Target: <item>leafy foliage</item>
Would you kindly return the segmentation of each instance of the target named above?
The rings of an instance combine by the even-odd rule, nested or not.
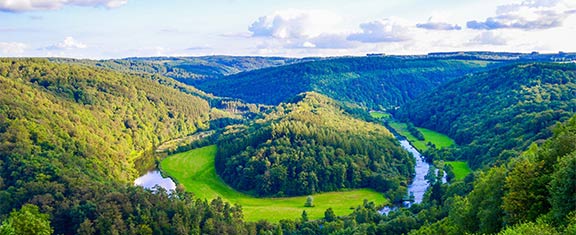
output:
[[[49,215],[45,214],[39,212],[39,208],[37,206],[29,204],[25,204],[20,210],[11,212],[9,217],[0,225],[0,234],[6,234],[23,235],[28,234],[49,235],[53,233],[54,229],[50,226]]]
[[[526,64],[510,66],[463,77],[447,84],[430,93],[423,96],[401,108],[395,115],[400,118],[408,119],[418,126],[422,126],[447,134],[456,140],[460,147],[456,153],[458,157],[469,160],[471,166],[476,168],[494,163],[503,164],[512,156],[525,149],[533,142],[545,139],[551,136],[550,126],[557,122],[566,120],[576,112],[576,66],[572,64]]]
[[[314,200],[312,196],[308,196],[306,199],[306,201],[304,205],[306,207],[314,207]]]
[[[474,63],[470,61],[414,59],[402,59],[387,57],[349,57],[314,61],[257,70],[232,75],[219,79],[214,79],[197,82],[196,86],[205,91],[221,96],[239,98],[249,102],[271,104],[278,104],[291,98],[302,92],[314,91],[343,102],[352,103],[372,109],[379,109],[392,108],[403,104],[421,94],[453,78],[485,68],[485,63]]]
[[[40,59],[0,59],[0,161],[0,215],[5,215],[14,209],[26,204],[20,212],[9,216],[14,218],[23,213],[39,216],[24,216],[31,221],[35,218],[47,219],[33,209],[37,206],[42,214],[48,214],[55,234],[140,234],[209,233],[247,233],[247,225],[242,222],[241,210],[219,200],[209,202],[195,199],[184,193],[167,194],[161,190],[155,194],[140,188],[127,185],[136,175],[134,163],[137,159],[148,157],[144,154],[163,141],[189,134],[207,126],[209,108],[207,102],[200,98],[181,92],[170,79],[151,75],[136,76],[83,66],[57,64]],[[18,221],[7,219],[14,231],[29,220]],[[33,223],[37,226],[44,226],[41,222]]]
[[[425,226],[419,230],[435,233],[450,231],[446,234],[479,233],[496,233],[502,230],[502,234],[545,234],[543,232],[571,234],[576,226],[576,202],[574,204],[576,175],[574,170],[576,147],[576,115],[563,124],[555,127],[553,137],[547,140],[539,146],[534,144],[525,153],[511,161],[505,166],[492,167],[485,173],[478,174],[472,191],[466,197],[458,196],[447,200],[445,207],[449,207],[449,214],[447,218],[437,222],[432,226]]]
[[[248,127],[239,127],[235,133],[230,133],[218,142],[218,151],[216,159],[216,169],[222,179],[232,186],[243,191],[250,191],[259,196],[283,196],[304,195],[320,192],[333,191],[345,188],[370,187],[382,192],[397,189],[412,174],[414,161],[401,149],[388,130],[381,126],[361,121],[347,116],[335,101],[315,93],[307,93],[298,97],[294,103],[282,104],[261,120],[256,120],[254,124]]]
[[[359,115],[358,107],[386,108],[405,103],[435,86],[456,76],[481,69],[484,65],[470,65],[471,61],[382,58],[339,58],[261,70],[224,78],[222,84],[240,84],[245,77],[253,77],[264,84],[279,84],[277,91],[257,84],[255,91],[265,91],[270,98],[253,93],[249,95],[270,103],[277,103],[301,91],[318,90],[347,103],[356,102],[357,107],[344,106],[318,93],[306,93],[274,108],[215,97],[167,78],[142,72],[156,73],[179,63],[154,58],[147,62],[143,59],[127,59],[120,62],[100,61],[102,67],[111,66],[128,74],[86,66],[94,62],[53,60],[84,65],[57,64],[41,59],[0,59],[0,233],[11,233],[23,228],[59,234],[423,234],[501,233],[506,234],[574,234],[576,230],[576,116],[552,129],[554,123],[568,119],[575,111],[575,66],[567,64],[531,64],[511,66],[458,79],[395,114],[418,124],[454,136],[461,147],[430,151],[437,155],[468,156],[475,167],[499,164],[483,172],[476,172],[448,185],[434,184],[426,195],[423,203],[381,215],[374,203],[366,201],[347,216],[337,216],[332,209],[325,210],[323,219],[316,220],[304,210],[301,217],[275,224],[265,221],[247,223],[243,221],[242,209],[217,198],[211,201],[200,200],[180,190],[169,194],[161,189],[154,193],[128,185],[136,174],[135,161],[151,158],[148,154],[154,147],[168,140],[187,136],[210,126],[218,129],[218,152],[216,167],[222,178],[236,188],[261,196],[306,195],[318,192],[364,187],[370,187],[393,196],[402,192],[413,169],[413,160],[397,144],[385,128],[353,118],[348,114]],[[215,78],[235,71],[207,69],[199,79]],[[172,71],[187,78],[198,69],[183,68]],[[244,116],[259,117],[248,124]],[[208,143],[201,142],[186,147],[201,146]],[[391,93],[382,94],[382,86]],[[238,95],[250,90],[242,88]]]
[[[170,77],[187,84],[193,84],[197,80],[211,79],[250,70],[283,65],[303,61],[312,60],[314,59],[300,59],[277,57],[262,57],[240,56],[204,56],[200,57],[162,57],[132,58],[105,60],[82,60],[55,58],[51,58],[52,61],[68,63],[76,63],[96,66],[124,72],[142,72],[152,74],[160,74],[164,76]]]

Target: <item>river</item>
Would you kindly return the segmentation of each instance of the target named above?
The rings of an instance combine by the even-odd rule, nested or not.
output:
[[[154,170],[149,171],[144,175],[138,178],[134,181],[134,185],[139,186],[140,186],[147,189],[154,190],[155,187],[158,186],[165,189],[170,192],[171,190],[175,190],[176,189],[176,185],[174,181],[170,178],[169,177],[165,178],[161,175],[161,173],[158,169],[154,169]]]
[[[412,154],[416,161],[415,170],[415,175],[412,182],[408,187],[408,195],[413,195],[415,201],[411,202],[405,202],[402,206],[406,207],[410,207],[414,203],[421,203],[424,197],[424,195],[430,185],[425,178],[430,168],[430,164],[425,161],[423,157],[416,148],[411,145],[409,141],[402,137],[398,139],[400,143],[403,148]],[[391,211],[395,210],[399,207],[395,206],[387,206],[378,211],[382,214],[387,214]],[[446,175],[445,173],[443,178],[441,182],[446,183]]]
[[[430,186],[425,177],[429,170],[430,166],[423,158],[416,148],[413,147],[407,139],[399,139],[401,146],[413,155],[416,159],[415,172],[415,176],[408,188],[408,194],[414,196],[414,203],[421,203],[425,193],[429,186]],[[153,190],[156,185],[160,186],[168,191],[175,190],[176,185],[172,179],[163,177],[158,169],[150,170],[144,175],[138,178],[134,181],[134,185],[141,186],[145,188]],[[398,208],[394,206],[387,206],[379,211],[382,215],[387,213]],[[406,202],[404,206],[409,207],[412,203]],[[445,183],[445,177],[441,180]]]

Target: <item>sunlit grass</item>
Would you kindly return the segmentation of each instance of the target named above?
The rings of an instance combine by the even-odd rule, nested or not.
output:
[[[392,116],[390,114],[382,112],[376,111],[371,111],[370,113],[371,117],[376,118],[374,119],[389,118]]]
[[[455,175],[455,180],[461,180],[465,178],[468,174],[472,172],[467,163],[468,162],[462,161],[446,161],[445,164],[451,165],[453,169],[453,171]]]
[[[257,198],[237,191],[225,184],[215,171],[214,163],[217,146],[213,145],[173,155],[163,160],[160,164],[162,171],[184,186],[187,191],[194,193],[197,197],[211,199],[220,197],[233,204],[238,204],[242,206],[245,218],[248,221],[268,220],[274,222],[284,219],[299,219],[303,210],[306,210],[310,219],[319,219],[323,217],[326,209],[332,208],[337,215],[348,215],[353,211],[352,208],[362,204],[364,199],[375,202],[378,205],[386,204],[388,201],[382,194],[369,189],[360,189],[341,192],[333,192],[317,194],[313,195],[315,207],[304,207],[306,196],[279,198]]]
[[[397,132],[408,139],[414,147],[421,151],[427,149],[427,143],[429,142],[433,144],[438,148],[448,147],[454,144],[454,140],[449,137],[448,136],[438,132],[424,128],[416,127],[424,136],[425,140],[419,140],[415,137],[408,131],[406,123],[394,122],[389,122],[389,126],[393,128]]]

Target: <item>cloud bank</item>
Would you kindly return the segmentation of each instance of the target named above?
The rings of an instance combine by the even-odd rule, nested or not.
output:
[[[61,42],[59,42],[53,45],[46,48],[44,49],[53,50],[61,50],[78,49],[82,49],[87,48],[87,45],[82,43],[78,41],[72,37],[67,37]]]
[[[67,6],[94,7],[104,7],[110,9],[117,8],[126,4],[129,0],[0,0],[0,11],[9,12],[15,12],[40,11],[57,10]]]
[[[331,12],[319,10],[309,10],[287,9],[289,10],[278,11],[270,15],[260,17],[248,28],[254,37],[270,37],[284,39],[294,38],[313,37],[336,28],[341,20],[339,16]]]
[[[531,0],[516,4],[512,4],[499,6],[496,13],[496,16],[490,17],[483,21],[477,21],[475,20],[467,22],[467,27],[471,29],[484,30],[490,30],[506,28],[513,28],[527,30],[535,30],[555,28],[561,26],[568,16],[576,13],[576,7],[573,0]]]
[[[471,45],[493,45],[497,46],[506,45],[507,43],[506,39],[499,35],[491,31],[487,31],[481,33],[472,39],[469,43]]]
[[[26,44],[17,42],[0,42],[0,55],[4,56],[8,56],[19,55],[23,53],[28,46]]]
[[[424,23],[420,23],[415,26],[418,28],[420,28],[430,30],[460,30],[463,28],[462,27],[456,24],[452,24],[444,22],[433,22],[429,20],[428,22]]]
[[[410,40],[409,34],[408,27],[399,23],[393,19],[388,18],[386,19],[378,20],[366,23],[360,24],[361,32],[357,33],[350,34],[347,39],[349,40],[362,42],[367,43],[394,42],[398,42]]]

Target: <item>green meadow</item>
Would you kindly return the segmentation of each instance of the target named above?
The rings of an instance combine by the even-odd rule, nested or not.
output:
[[[381,193],[368,189],[360,189],[347,191],[323,193],[312,195],[314,199],[314,207],[303,207],[307,196],[279,198],[258,198],[236,191],[225,183],[221,179],[216,173],[214,163],[216,151],[217,149],[215,145],[204,147],[185,152],[176,154],[168,157],[161,162],[160,167],[163,172],[184,186],[185,190],[194,193],[197,197],[211,199],[219,197],[233,204],[237,204],[241,205],[244,213],[245,220],[250,221],[267,220],[272,222],[276,222],[283,219],[299,219],[303,210],[306,210],[310,219],[319,219],[323,217],[326,209],[332,208],[336,214],[340,216],[350,214],[355,207],[362,204],[364,199],[375,202],[378,205],[388,204],[387,199]]]
[[[371,117],[376,119],[389,118],[391,117],[391,115],[387,113],[376,111],[371,111],[370,113]]]
[[[472,172],[468,165],[465,161],[446,161],[445,164],[451,165],[453,169],[453,171],[455,175],[455,180],[461,180],[465,178],[468,174]]]
[[[430,143],[434,144],[437,148],[441,148],[448,147],[454,144],[454,140],[449,137],[448,136],[438,132],[424,128],[416,127],[424,136],[425,140],[419,140],[415,137],[408,131],[406,123],[394,122],[389,122],[389,126],[393,128],[397,132],[408,139],[414,147],[421,151],[425,150],[427,148],[426,143],[430,142]]]

